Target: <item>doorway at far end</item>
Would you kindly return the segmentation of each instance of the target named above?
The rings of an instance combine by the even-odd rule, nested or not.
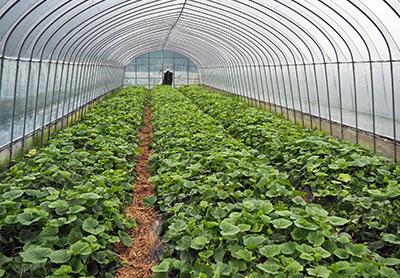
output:
[[[173,73],[168,70],[164,73],[163,72],[163,77],[162,84],[164,85],[168,85],[172,86],[173,82]]]

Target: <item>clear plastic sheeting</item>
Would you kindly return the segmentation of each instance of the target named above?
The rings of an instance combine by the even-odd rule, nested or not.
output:
[[[70,113],[83,105],[87,102],[115,88],[120,86],[120,82],[116,82],[118,77],[123,73],[123,69],[119,68],[119,72],[103,66],[89,65],[80,65],[53,63],[43,63],[5,60],[3,64],[3,79],[1,83],[0,108],[0,146],[4,146],[25,136],[40,128],[44,127],[56,120]],[[18,75],[16,75],[17,69],[18,65]]]
[[[67,114],[97,97],[124,84],[125,68],[132,73],[132,59],[157,50],[172,51],[189,58],[197,67],[202,84],[237,94],[247,98],[264,102],[275,111],[287,116],[294,115],[303,125],[323,128],[325,121],[331,134],[345,139],[345,129],[355,130],[354,141],[359,143],[361,134],[368,133],[373,139],[372,149],[377,150],[377,139],[391,141],[395,161],[400,130],[400,28],[400,4],[398,0],[319,0],[245,0],[139,0],[91,1],[65,0],[0,0],[0,111],[1,125],[0,145],[10,149],[13,142]],[[160,78],[159,72],[149,69],[150,77],[140,78],[151,82]],[[335,129],[338,124],[341,128],[338,135]]]

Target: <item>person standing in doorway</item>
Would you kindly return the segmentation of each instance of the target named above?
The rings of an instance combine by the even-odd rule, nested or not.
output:
[[[173,80],[173,73],[168,70],[164,73],[163,77],[163,81],[162,84],[164,85],[168,85],[172,86]]]

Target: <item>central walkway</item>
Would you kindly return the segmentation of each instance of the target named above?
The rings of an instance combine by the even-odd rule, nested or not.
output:
[[[150,175],[149,162],[149,157],[151,156],[152,130],[152,125],[151,121],[152,117],[151,106],[150,101],[145,108],[144,125],[142,129],[139,133],[140,147],[141,154],[137,158],[135,171],[137,176],[134,186],[133,197],[133,203],[126,209],[125,214],[128,219],[134,219],[139,226],[131,231],[131,235],[133,243],[131,247],[121,250],[120,255],[126,265],[118,271],[117,277],[122,278],[132,278],[139,277],[143,278],[152,277],[151,267],[156,264],[158,254],[162,249],[159,239],[159,232],[160,222],[153,206],[149,207],[144,205],[144,199],[154,195],[154,188],[149,179]]]

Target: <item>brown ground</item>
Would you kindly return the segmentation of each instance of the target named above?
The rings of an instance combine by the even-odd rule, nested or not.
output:
[[[128,263],[117,271],[117,278],[133,278],[138,277],[143,278],[152,277],[151,267],[156,263],[157,259],[155,255],[160,248],[160,244],[158,236],[158,231],[160,224],[159,219],[155,211],[154,207],[145,207],[143,203],[144,198],[154,195],[154,189],[149,180],[150,175],[149,170],[149,158],[151,154],[152,130],[151,120],[152,116],[150,105],[145,108],[144,126],[139,133],[140,147],[142,152],[137,159],[135,170],[137,174],[137,179],[134,187],[132,204],[126,209],[125,213],[126,217],[135,219],[139,226],[130,232],[133,242],[132,246],[129,248],[118,246],[117,250],[122,260]]]

